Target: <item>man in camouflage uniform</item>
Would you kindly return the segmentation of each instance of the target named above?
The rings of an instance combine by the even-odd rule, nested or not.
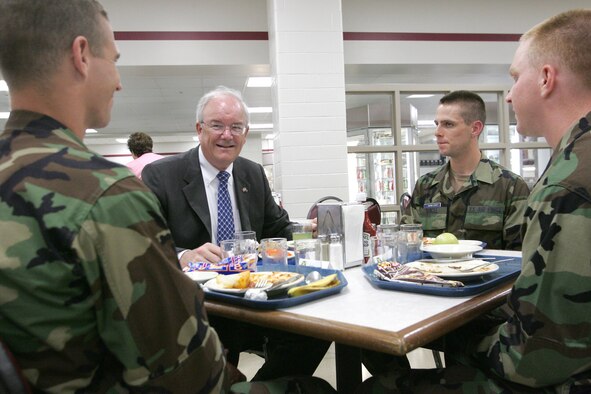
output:
[[[14,354],[27,380],[35,390],[60,393],[85,392],[126,392],[131,391],[188,393],[224,391],[241,375],[227,364],[217,334],[208,324],[203,304],[203,292],[180,270],[170,233],[160,212],[156,198],[126,167],[113,163],[88,150],[82,141],[86,128],[103,128],[109,123],[113,94],[122,88],[115,64],[119,56],[112,31],[103,7],[94,0],[3,0],[0,4],[0,67],[10,89],[12,111],[0,139],[0,336]]]
[[[376,377],[364,383],[359,392],[469,393],[591,393],[591,248],[591,178],[588,173],[591,166],[591,50],[591,10],[573,10],[558,15],[536,26],[522,36],[510,70],[515,82],[507,98],[515,110],[518,132],[527,136],[543,136],[554,151],[549,165],[532,190],[526,211],[527,230],[524,236],[522,270],[508,298],[508,304],[496,313],[505,319],[488,330],[473,325],[447,336],[445,349],[449,362],[447,368],[439,371],[412,371],[392,370],[389,376]]]
[[[440,154],[449,157],[449,162],[436,170],[420,177],[417,182],[408,208],[401,219],[401,223],[421,223],[426,237],[435,237],[444,232],[454,233],[458,238],[479,240],[487,243],[488,248],[520,250],[521,246],[521,228],[526,201],[529,191],[526,182],[519,176],[487,158],[479,149],[478,139],[484,127],[486,117],[484,101],[477,94],[466,91],[454,91],[442,97],[436,113],[436,136]]]

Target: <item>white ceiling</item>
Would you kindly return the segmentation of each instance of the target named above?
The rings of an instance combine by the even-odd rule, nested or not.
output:
[[[99,139],[125,138],[134,131],[144,131],[161,141],[172,141],[194,135],[195,109],[198,100],[207,91],[219,85],[224,85],[241,91],[247,104],[251,107],[272,106],[271,88],[246,88],[246,79],[250,76],[270,76],[270,65],[239,65],[235,66],[119,66],[123,88],[116,96],[110,126],[86,137],[99,144]],[[345,84],[383,84],[390,83],[413,84],[445,84],[451,86],[461,84],[485,85],[490,84],[509,85],[511,81],[508,76],[508,65],[423,65],[399,64],[395,65],[345,65]],[[251,123],[272,123],[272,114],[251,114]],[[0,92],[0,112],[9,110],[9,101],[7,92]],[[362,104],[357,100],[347,100],[347,106],[355,106]],[[431,112],[435,108],[423,109],[419,108],[419,113]],[[433,107],[432,103],[425,101],[426,106]],[[5,121],[0,119],[0,127],[4,126]]]

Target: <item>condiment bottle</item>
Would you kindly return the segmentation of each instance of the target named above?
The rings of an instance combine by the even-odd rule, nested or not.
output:
[[[317,250],[316,255],[318,260],[325,261],[330,261],[329,250],[329,236],[326,234],[319,234],[318,237]]]
[[[369,217],[368,207],[366,204],[365,208],[363,226],[363,231],[362,235],[363,239],[363,249],[364,263],[367,263],[371,257],[370,244],[370,240],[372,236],[376,236],[376,229]],[[362,203],[366,203],[367,196],[365,192],[361,192],[357,194],[357,202]]]

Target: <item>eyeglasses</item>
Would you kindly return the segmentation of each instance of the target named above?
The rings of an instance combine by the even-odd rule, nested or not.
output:
[[[203,124],[207,126],[214,134],[219,135],[223,134],[226,129],[229,129],[231,134],[234,136],[240,136],[244,134],[246,127],[242,124],[234,124],[226,126],[222,123],[218,122],[213,122],[209,123],[201,122]]]

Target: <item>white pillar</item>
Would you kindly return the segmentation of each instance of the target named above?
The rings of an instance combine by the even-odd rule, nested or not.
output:
[[[313,202],[326,195],[334,195],[346,201],[348,197],[346,135],[346,117],[342,12],[340,0],[267,0],[270,62],[275,83],[273,87],[274,159],[275,190],[282,194],[284,206],[292,218],[304,218]]]

